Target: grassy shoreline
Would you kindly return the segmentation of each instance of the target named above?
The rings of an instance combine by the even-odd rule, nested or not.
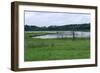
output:
[[[45,39],[33,38],[29,36],[43,34],[47,34],[47,32],[37,32],[27,33],[25,32],[24,42],[25,46],[24,44],[25,49],[23,50],[25,50],[24,53],[24,57],[25,59],[23,60],[28,61],[35,61],[50,60],[57,60],[72,59],[83,59],[90,58],[90,42],[89,38],[78,38],[74,40],[70,39],[72,38],[57,39]]]

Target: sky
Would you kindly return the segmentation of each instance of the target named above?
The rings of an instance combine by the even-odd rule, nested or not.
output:
[[[25,25],[33,25],[41,27],[46,26],[44,27],[53,26],[59,26],[64,25],[75,24],[90,23],[90,14],[82,13],[69,13],[65,12],[67,13],[63,12],[48,12],[44,11],[46,12],[42,11],[38,12],[40,11],[25,11],[24,14],[24,19]]]

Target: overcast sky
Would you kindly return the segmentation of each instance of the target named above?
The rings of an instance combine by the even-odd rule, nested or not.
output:
[[[61,13],[51,12],[42,12],[30,11],[32,12],[28,11],[25,11],[25,26],[26,24],[29,25],[41,26],[39,27],[44,26],[49,26],[54,25],[58,26],[63,25],[74,24],[89,23],[90,23],[90,14],[86,14],[74,13],[63,13],[59,12]]]

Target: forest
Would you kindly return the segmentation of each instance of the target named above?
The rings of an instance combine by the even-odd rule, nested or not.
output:
[[[56,25],[52,26],[48,26],[48,27],[45,26],[41,27],[35,25],[37,24],[33,25],[35,24],[31,25],[26,25],[28,24],[24,25],[24,30],[27,31],[89,31],[90,29],[90,23],[86,23],[84,24],[68,24],[70,25],[66,24],[68,25],[54,26]]]

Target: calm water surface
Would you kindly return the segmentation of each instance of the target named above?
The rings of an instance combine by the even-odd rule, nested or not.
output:
[[[73,37],[73,32],[71,31],[61,31],[63,32],[58,32],[51,34],[42,35],[33,37],[31,38],[37,38],[46,39],[49,38],[47,39],[54,38],[64,38],[69,37],[69,38]],[[77,31],[75,31],[74,34],[75,37],[82,37],[86,38],[90,37],[90,32]]]

